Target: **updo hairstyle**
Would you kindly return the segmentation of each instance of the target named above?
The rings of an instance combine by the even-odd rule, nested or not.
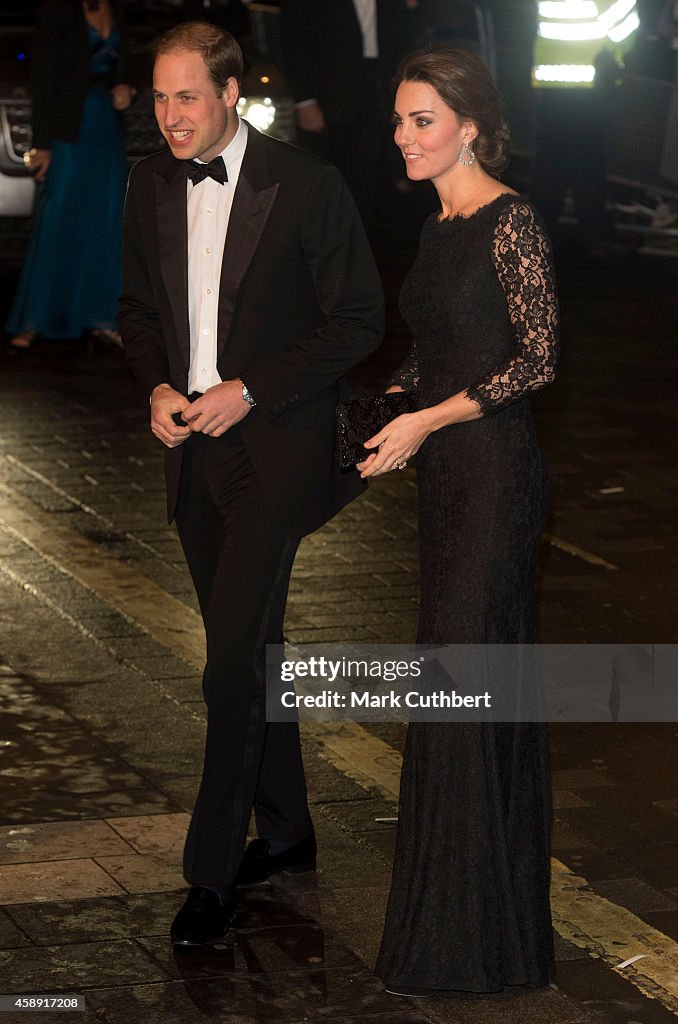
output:
[[[494,84],[489,69],[479,57],[469,51],[443,46],[435,46],[414,52],[402,60],[394,80],[396,90],[403,82],[422,82],[434,88],[443,100],[453,111],[461,122],[472,121],[479,130],[473,146],[478,162],[487,173],[497,178],[509,162],[510,134],[502,113],[500,95]]]

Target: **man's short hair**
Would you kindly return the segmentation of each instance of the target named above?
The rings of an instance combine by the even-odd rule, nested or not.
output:
[[[218,96],[223,91],[229,78],[234,77],[240,86],[243,70],[243,55],[240,46],[231,34],[209,23],[197,22],[188,22],[177,25],[165,33],[155,42],[153,50],[155,60],[162,54],[185,52],[195,52],[201,55]]]

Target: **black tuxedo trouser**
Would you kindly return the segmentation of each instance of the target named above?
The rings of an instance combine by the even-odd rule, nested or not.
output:
[[[203,693],[208,712],[204,769],[184,851],[184,874],[188,883],[221,886],[232,885],[242,858],[252,807],[260,837],[294,843],[312,832],[297,724],[265,722],[265,644],[280,644],[290,574],[298,545],[263,492],[237,430],[216,438],[196,433],[185,444],[176,524],[201,607],[207,640],[207,659],[203,679]]]

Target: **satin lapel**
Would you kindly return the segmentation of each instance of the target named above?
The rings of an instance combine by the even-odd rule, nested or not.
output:
[[[188,310],[188,254],[186,180],[182,173],[174,173],[169,179],[156,172],[155,184],[159,253],[161,271],[169,299],[179,346],[187,368],[190,358],[190,332]]]
[[[260,191],[255,191],[242,170],[235,193],[229,221],[223,256],[220,284],[218,323],[218,359],[222,353],[230,332],[238,289],[252,261],[277,195],[279,184],[274,184]]]

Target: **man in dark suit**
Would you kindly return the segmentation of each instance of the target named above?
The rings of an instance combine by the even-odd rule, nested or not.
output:
[[[184,873],[192,888],[171,929],[175,944],[194,945],[217,941],[227,932],[234,912],[235,886],[257,883],[278,870],[313,868],[316,848],[307,802],[297,726],[265,722],[264,645],[280,642],[289,577],[299,537],[318,527],[360,492],[358,474],[341,472],[334,463],[335,409],[346,372],[379,345],[384,305],[380,283],[355,205],[337,170],[314,157],[258,133],[235,113],[243,56],[233,37],[213,26],[190,22],[172,29],[157,44],[153,81],[157,120],[170,148],[137,163],[130,178],[123,233],[124,278],[119,317],[126,354],[151,403],[151,429],[165,445],[168,515],[175,518],[207,630],[207,657],[203,685],[208,714],[204,771],[185,846]],[[252,806],[259,836],[243,853]]]
[[[300,145],[326,157],[342,171],[366,223],[370,220],[373,209],[381,154],[393,103],[390,82],[400,58],[412,44],[416,0],[285,0],[282,9],[282,41],[286,72],[295,101]]]

